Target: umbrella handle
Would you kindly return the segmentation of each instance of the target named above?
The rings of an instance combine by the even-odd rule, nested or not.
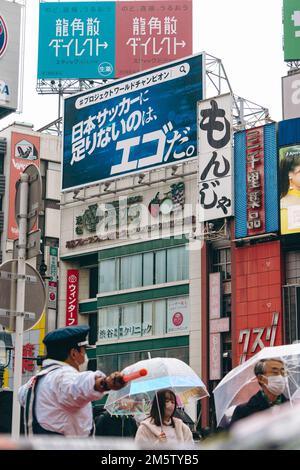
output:
[[[148,371],[145,369],[140,369],[140,370],[123,376],[123,379],[126,383],[132,380],[138,379],[139,378],[148,374]]]

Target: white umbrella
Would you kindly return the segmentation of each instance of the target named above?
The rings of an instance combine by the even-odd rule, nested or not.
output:
[[[138,415],[141,414],[148,414],[150,411],[151,404],[156,392],[163,389],[170,389],[178,396],[184,405],[188,403],[191,399],[197,400],[209,395],[205,385],[192,368],[182,361],[174,358],[153,358],[138,362],[126,368],[122,371],[125,375],[133,373],[143,369],[147,369],[147,375],[131,381],[123,388],[117,391],[110,391],[105,407],[111,414],[119,415],[126,414]]]
[[[247,402],[251,396],[258,392],[260,388],[254,373],[255,364],[262,359],[273,359],[278,358],[284,361],[288,374],[288,384],[285,391],[285,395],[293,402],[293,396],[299,396],[300,382],[300,344],[293,344],[280,346],[263,348],[255,355],[240,365],[229,372],[218,385],[213,392],[214,396],[217,421],[217,425],[220,425],[228,408]]]

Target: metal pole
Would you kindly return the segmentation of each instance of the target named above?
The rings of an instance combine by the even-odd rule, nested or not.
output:
[[[23,313],[25,309],[25,285],[26,263],[26,248],[27,226],[28,195],[29,185],[29,176],[23,173],[20,178],[20,214],[18,215],[19,221],[19,238],[18,261],[17,299],[16,306],[17,312]],[[15,354],[14,369],[13,392],[13,403],[12,426],[12,439],[19,439],[20,429],[20,406],[18,400],[18,391],[22,383],[22,362],[23,342],[24,316],[19,314],[16,318]]]

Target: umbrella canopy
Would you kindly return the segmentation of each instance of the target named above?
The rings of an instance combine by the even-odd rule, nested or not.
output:
[[[143,415],[149,414],[152,402],[156,391],[164,389],[171,389],[180,399],[183,404],[187,404],[191,400],[197,400],[209,395],[205,385],[192,368],[180,360],[172,358],[153,358],[137,362],[121,371],[126,375],[144,369],[148,372],[146,376],[130,381],[123,389],[116,391],[110,391],[105,407],[111,414],[120,415],[122,414]]]
[[[287,386],[284,394],[293,402],[294,398],[299,397],[300,381],[300,344],[293,344],[274,347],[266,347],[261,350],[255,355],[245,362],[232,370],[227,374],[213,391],[214,395],[215,405],[217,421],[217,425],[220,425],[228,408],[247,402],[252,396],[260,390],[254,371],[255,364],[260,360],[265,359],[281,359],[285,364],[288,374]]]

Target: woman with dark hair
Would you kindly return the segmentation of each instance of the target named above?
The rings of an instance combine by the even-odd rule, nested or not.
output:
[[[285,154],[280,163],[280,188],[281,192],[280,197],[280,205],[281,229],[282,233],[298,233],[300,228],[299,220],[300,206],[300,148],[294,148],[289,148],[285,150]]]
[[[173,391],[169,390],[160,390],[153,399],[150,415],[148,418],[141,422],[135,437],[135,442],[143,447],[155,446],[161,444],[171,444],[172,447],[179,443],[188,443],[189,445],[193,444],[193,436],[188,426],[180,419],[173,416],[176,410],[176,397]]]

